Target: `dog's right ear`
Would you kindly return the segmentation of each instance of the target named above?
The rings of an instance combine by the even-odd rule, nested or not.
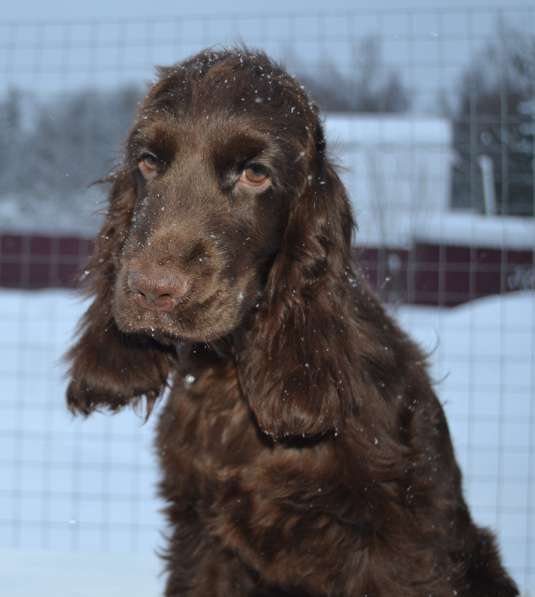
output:
[[[120,171],[109,178],[112,183],[106,219],[96,240],[93,253],[85,270],[83,284],[88,295],[93,296],[93,300],[79,324],[76,342],[65,356],[70,365],[69,373],[70,381],[67,391],[67,403],[71,412],[87,415],[96,409],[103,408],[115,411],[130,403],[136,403],[144,397],[147,402],[148,412],[165,386],[172,364],[172,352],[155,341],[145,337],[122,333],[117,327],[112,314],[112,300],[121,251],[132,219],[136,198],[134,184],[128,172]]]
[[[243,390],[260,429],[277,440],[292,437],[312,437],[341,432],[348,413],[356,410],[355,371],[357,367],[356,333],[350,324],[351,314],[347,305],[352,305],[351,292],[347,277],[351,270],[351,244],[353,221],[349,200],[344,187],[333,166],[325,156],[323,131],[318,121],[317,135],[306,184],[300,196],[294,198],[280,249],[271,267],[264,293],[264,304],[254,315],[249,329],[239,341],[237,356],[238,370]]]

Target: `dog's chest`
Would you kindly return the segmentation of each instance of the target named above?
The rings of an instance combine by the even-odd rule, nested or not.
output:
[[[198,378],[186,375],[176,383],[160,418],[157,437],[157,448],[165,476],[175,478],[177,485],[188,484],[188,492],[194,490],[202,497],[213,492],[220,495],[223,487],[237,486],[246,470],[268,456],[270,452],[266,439],[260,436],[251,414],[241,395],[234,371],[230,369],[225,371],[208,371]]]
[[[271,583],[289,584],[303,557],[310,559],[318,573],[318,584],[325,581],[325,574],[330,577],[339,565],[334,547],[326,549],[322,542],[326,529],[340,526],[332,512],[333,506],[345,512],[350,508],[348,503],[332,503],[333,476],[333,445],[329,441],[306,448],[290,447],[272,443],[259,433],[246,402],[242,398],[235,377],[218,375],[216,384],[208,376],[190,384],[176,386],[160,418],[157,442],[164,476],[161,488],[163,497],[173,504],[174,523],[180,525],[193,519],[214,540],[237,554],[252,568],[264,571]],[[282,558],[290,564],[282,570],[271,570],[271,566]],[[347,543],[351,529],[338,539],[331,530],[334,543]]]

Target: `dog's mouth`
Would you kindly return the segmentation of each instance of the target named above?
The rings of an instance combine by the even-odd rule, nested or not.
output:
[[[243,292],[238,291],[234,297],[222,289],[217,289],[211,294],[205,297],[199,296],[192,290],[178,302],[174,302],[169,297],[161,296],[152,303],[147,301],[147,297],[142,297],[127,288],[122,288],[115,293],[112,312],[119,329],[126,333],[144,334],[156,339],[161,336],[174,341],[209,342],[220,338],[231,332],[239,322],[241,307],[244,297]]]
[[[133,333],[147,335],[156,339],[161,335],[170,338],[192,342],[211,342],[228,335],[239,325],[245,315],[258,301],[262,286],[261,280],[254,274],[256,269],[252,268],[237,276],[227,268],[204,265],[204,269],[189,272],[186,277],[184,268],[162,267],[157,263],[142,263],[134,258],[127,261],[120,269],[116,280],[112,303],[112,312],[119,329],[125,333]]]

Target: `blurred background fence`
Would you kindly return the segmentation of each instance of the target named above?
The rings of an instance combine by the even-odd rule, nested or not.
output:
[[[130,413],[83,422],[73,421],[64,412],[61,357],[84,305],[70,291],[90,251],[106,192],[93,184],[121,161],[121,143],[156,64],[168,65],[206,47],[242,43],[268,51],[301,80],[325,114],[328,141],[350,193],[360,229],[355,239],[355,258],[408,330],[430,351],[437,390],[443,398],[465,476],[465,489],[479,521],[497,530],[508,565],[525,590],[535,586],[535,7],[503,9],[431,9],[313,14],[248,15],[86,22],[0,23],[0,549],[95,550],[152,552],[160,546],[158,505],[153,491],[157,476],[150,447],[151,430]]]

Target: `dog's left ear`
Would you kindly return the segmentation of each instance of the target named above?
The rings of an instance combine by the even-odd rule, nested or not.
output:
[[[346,313],[350,303],[351,257],[350,253],[353,228],[351,208],[343,185],[333,167],[325,156],[325,146],[322,128],[318,125],[311,175],[307,179],[303,192],[296,198],[291,208],[281,248],[270,271],[263,304],[254,315],[238,345],[237,354],[238,372],[242,389],[262,431],[276,438],[292,436],[308,437],[339,431],[348,409],[353,408],[351,381],[352,358],[350,320]]]

